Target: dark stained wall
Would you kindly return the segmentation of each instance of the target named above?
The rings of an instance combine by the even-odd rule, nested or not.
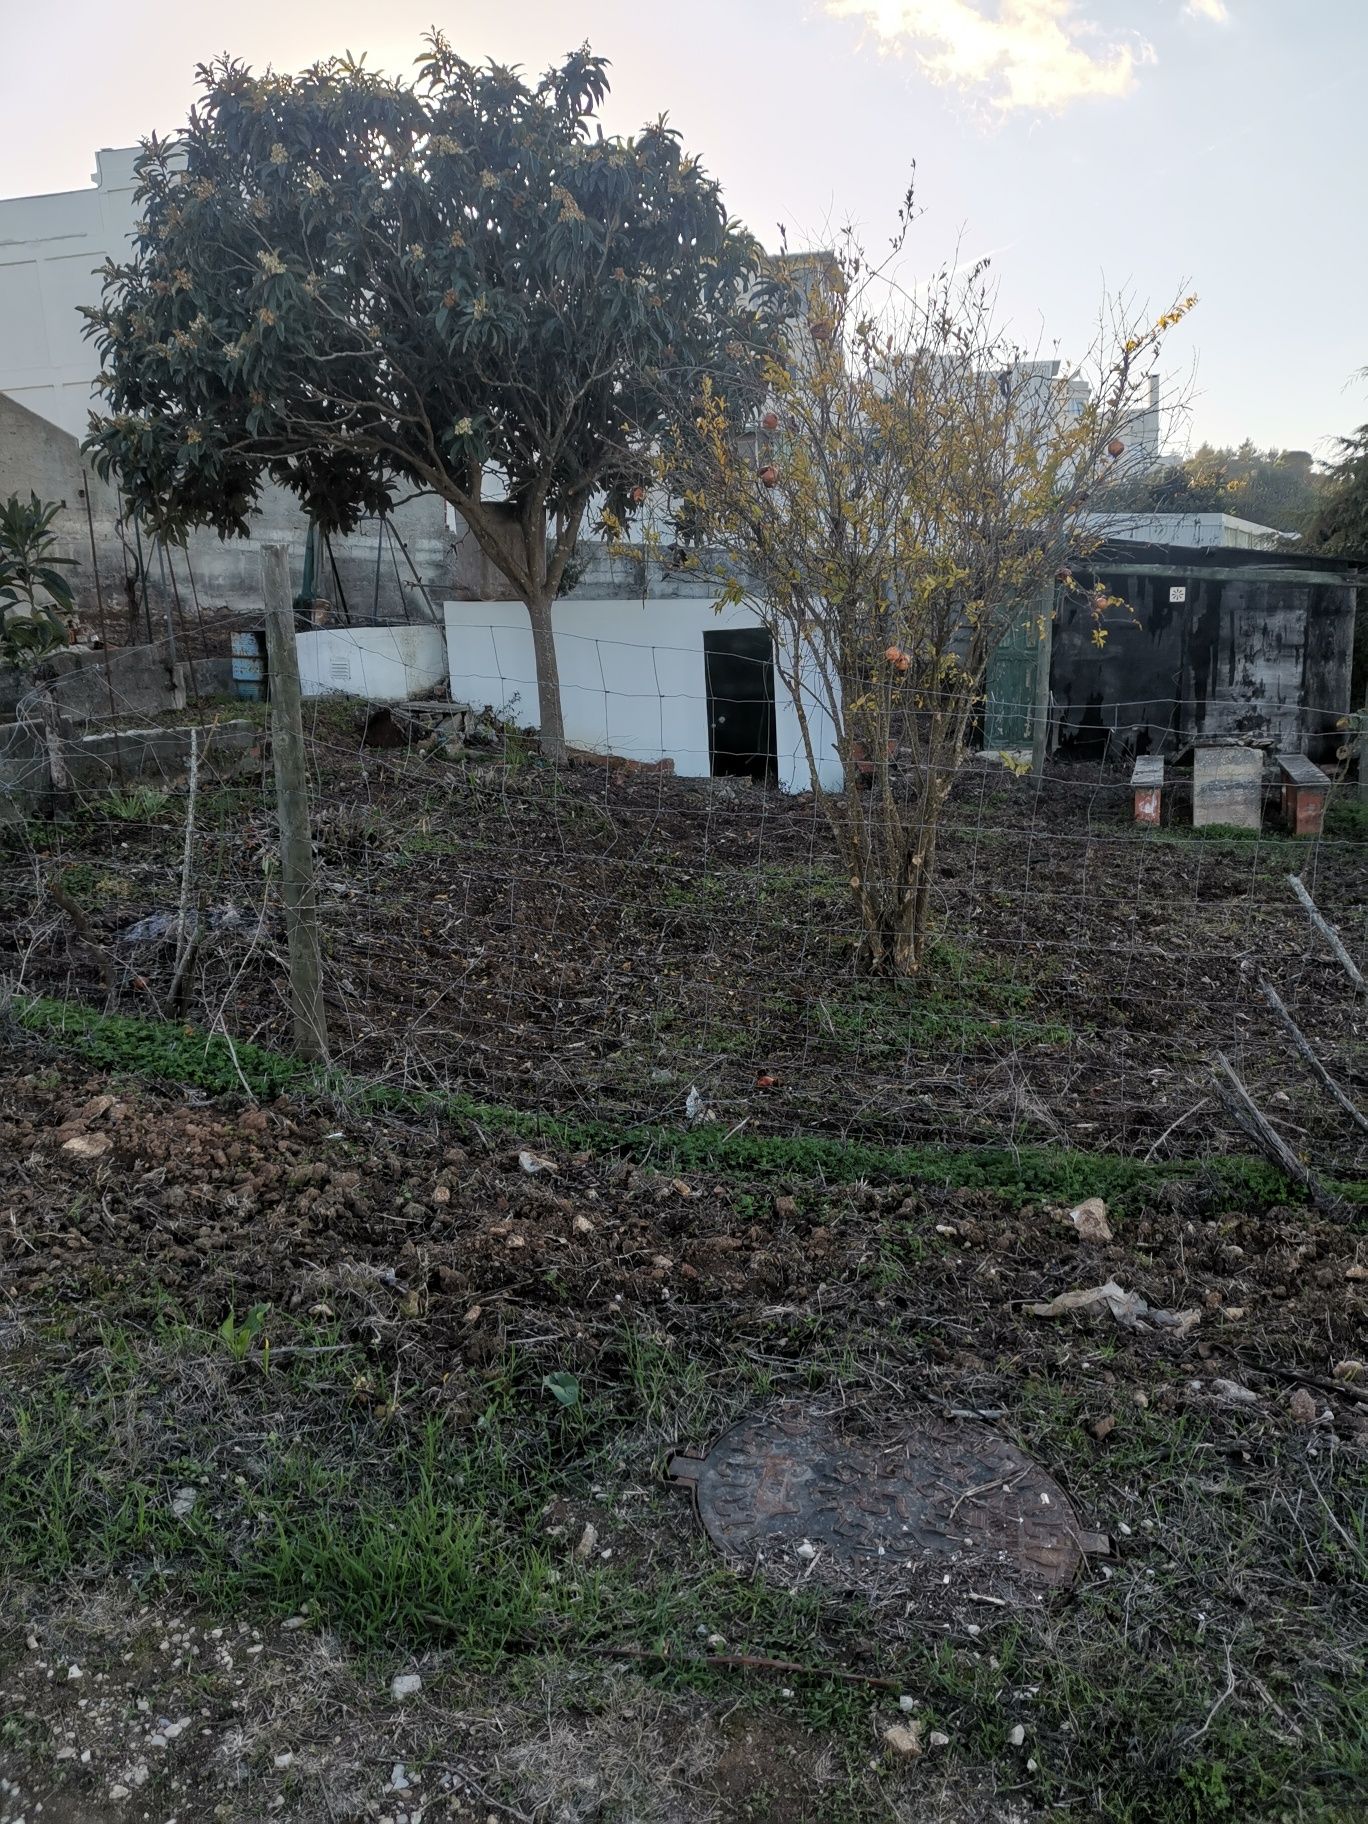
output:
[[[1060,591],[1050,674],[1058,745],[1099,756],[1172,750],[1206,738],[1235,738],[1328,758],[1337,743],[1336,722],[1350,709],[1350,674],[1356,599],[1355,574],[1348,564],[1276,553],[1117,545],[1074,569],[1080,580],[1099,581],[1129,606],[1107,611],[1104,645],[1094,641],[1096,624],[1086,603]]]

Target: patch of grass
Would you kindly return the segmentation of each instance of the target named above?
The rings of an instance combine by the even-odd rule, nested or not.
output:
[[[671,909],[720,912],[734,907],[752,917],[756,912],[777,914],[784,923],[796,916],[809,916],[816,907],[825,910],[844,905],[850,897],[845,881],[830,868],[820,864],[806,866],[760,863],[743,869],[723,867],[708,873],[677,872],[665,881],[658,894],[659,903]]]
[[[919,1051],[980,1046],[991,1043],[1017,1045],[1066,1045],[1075,1037],[1070,1028],[1061,1024],[1038,1022],[970,1000],[966,1005],[940,987],[917,984],[858,983],[844,1000],[826,1000],[814,1021],[820,1020],[830,1034],[866,1056],[883,1058]],[[1005,999],[1003,983],[993,985],[992,994]]]
[[[692,1566],[689,1586],[668,1578],[644,1587],[629,1569],[573,1561],[567,1540],[547,1537],[545,1515],[558,1498],[587,1499],[627,1424],[652,1426],[713,1405],[694,1368],[650,1341],[625,1340],[623,1382],[568,1412],[544,1396],[539,1372],[508,1356],[492,1376],[469,1378],[483,1409],[473,1425],[388,1405],[380,1419],[353,1391],[370,1386],[373,1364],[358,1350],[265,1371],[259,1359],[214,1366],[183,1327],[173,1325],[156,1348],[123,1332],[107,1336],[91,1375],[77,1384],[60,1371],[27,1376],[0,1420],[0,1531],[8,1574],[36,1582],[128,1574],[227,1613],[309,1614],[366,1650],[431,1638],[454,1649],[467,1666],[491,1666],[511,1651],[589,1646],[606,1637],[657,1640],[664,1632],[692,1651],[693,1616],[705,1610],[725,1626],[760,1627],[790,1650],[811,1646],[817,1603],[736,1580],[713,1558]],[[176,1513],[172,1497],[188,1474],[198,1495],[189,1513]]]
[[[1025,1013],[1037,994],[1036,961],[1024,976],[1025,959],[976,950],[943,933],[929,945],[924,967],[916,979],[904,982],[857,980],[844,998],[826,997],[809,1018],[814,1028],[871,1056],[890,1057],[910,1051],[986,1045],[1066,1045],[1076,1035],[1060,1022],[1031,1020]]]
[[[171,803],[171,794],[166,790],[145,785],[138,785],[127,789],[110,793],[104,806],[110,816],[120,821],[135,822],[147,822],[160,815]]]
[[[1368,799],[1361,797],[1351,797],[1343,793],[1332,793],[1328,800],[1324,821],[1324,833],[1327,839],[1335,840],[1368,842]]]
[[[679,1516],[687,1510],[650,1475],[663,1440],[705,1437],[758,1392],[744,1359],[627,1327],[598,1352],[583,1407],[563,1413],[539,1392],[544,1365],[509,1354],[483,1372],[458,1370],[446,1384],[462,1403],[434,1414],[414,1387],[380,1417],[353,1393],[376,1372],[369,1354],[349,1347],[276,1366],[230,1360],[214,1343],[215,1312],[198,1323],[169,1306],[152,1335],[115,1331],[74,1351],[67,1331],[39,1342],[0,1413],[0,1528],[6,1574],[32,1586],[121,1576],[226,1618],[304,1614],[364,1651],[408,1654],[425,1642],[452,1648],[452,1666],[488,1679],[492,1698],[613,1645],[660,1656],[638,1668],[660,1685],[742,1705],[762,1731],[768,1715],[831,1733],[849,1746],[850,1809],[824,1815],[886,1817],[865,1780],[871,1735],[889,1716],[889,1695],[820,1676],[825,1666],[894,1676],[951,1744],[942,1763],[1014,1790],[1031,1804],[1118,1824],[1245,1824],[1288,1817],[1306,1824],[1357,1824],[1368,1765],[1361,1589],[1367,1570],[1364,1478],[1344,1452],[1309,1460],[1302,1444],[1261,1433],[1257,1460],[1237,1449],[1216,1417],[1143,1411],[1125,1416],[1100,1459],[1086,1429],[1094,1398],[1039,1381],[1022,1386],[1007,1423],[1099,1519],[1128,1522],[1121,1554],[1068,1598],[1018,1610],[974,1609],[975,1636],[899,1625],[903,1604],[873,1610],[816,1580],[791,1590],[733,1572]],[[704,1628],[723,1634],[731,1651],[794,1659],[815,1669],[779,1711],[772,1684],[698,1664]],[[818,1330],[810,1357],[790,1373],[824,1392],[870,1390],[862,1362]],[[579,1511],[609,1512],[627,1499],[638,1503],[610,1561],[574,1558]],[[176,1514],[172,1497],[187,1481],[198,1493],[192,1510]],[[314,1334],[282,1328],[280,1353]]]
[[[399,839],[394,852],[396,859],[408,861],[420,856],[433,855],[462,855],[468,851],[468,845],[458,833],[450,830],[432,829],[425,817],[417,827],[405,832]]]
[[[358,1110],[400,1111],[478,1125],[482,1130],[603,1155],[623,1155],[680,1171],[718,1172],[782,1183],[921,1183],[991,1190],[1019,1198],[1042,1197],[1071,1202],[1096,1194],[1119,1206],[1175,1180],[1200,1184],[1218,1209],[1246,1209],[1304,1200],[1304,1194],[1265,1161],[1240,1155],[1147,1163],[1133,1157],[1042,1146],[958,1149],[941,1145],[899,1146],[825,1136],[752,1134],[711,1124],[689,1129],[603,1121],[521,1110],[481,1102],[459,1092],[413,1091],[364,1082],[240,1040],[231,1050],[224,1038],[184,1026],[103,1013],[79,1004],[36,999],[13,1003],[21,1024],[104,1068],[197,1087],[211,1094],[237,1095],[242,1087],[233,1058],[253,1093],[267,1098],[287,1094],[333,1097]],[[1368,1181],[1329,1181],[1328,1187],[1348,1201],[1368,1205]]]

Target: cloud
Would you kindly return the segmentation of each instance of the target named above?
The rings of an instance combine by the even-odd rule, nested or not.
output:
[[[891,50],[910,49],[933,81],[966,90],[987,90],[990,104],[1002,113],[1018,109],[1052,111],[1085,97],[1121,97],[1134,87],[1138,67],[1155,59],[1151,45],[1137,37],[1106,39],[1098,27],[1079,16],[1073,0],[955,0],[825,0],[833,16],[862,19]],[[1189,7],[1211,18],[1224,13],[1224,0],[1188,0]]]
[[[1185,0],[1184,11],[1187,16],[1196,19],[1201,19],[1217,24],[1226,23],[1229,19],[1229,9],[1224,0]]]

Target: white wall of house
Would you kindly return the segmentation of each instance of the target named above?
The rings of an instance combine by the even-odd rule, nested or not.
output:
[[[102,291],[98,268],[107,258],[124,259],[136,217],[133,167],[137,152],[127,148],[99,151],[93,189],[0,200],[0,389],[42,418],[79,437],[84,437],[99,360],[93,344],[84,337],[80,306],[97,304]]]
[[[571,745],[641,761],[672,759],[679,776],[698,777],[710,774],[708,711],[703,637],[706,632],[759,626],[755,613],[740,605],[717,610],[709,597],[641,600],[585,600],[573,595],[555,605],[554,626],[567,740]],[[446,602],[447,647],[453,699],[478,707],[488,705],[518,724],[536,724],[538,707],[532,639],[526,611],[520,602]],[[779,782],[788,791],[809,789],[811,777],[794,700],[775,676],[775,727]],[[838,790],[843,779],[830,720],[810,691],[803,694],[822,782]]]
[[[440,626],[413,626],[331,627],[298,633],[297,644],[302,695],[308,698],[342,693],[375,701],[395,701],[418,695],[444,684],[447,676],[446,640]]]

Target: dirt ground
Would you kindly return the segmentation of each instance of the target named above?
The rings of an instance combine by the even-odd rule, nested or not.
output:
[[[1082,1241],[1065,1211],[973,1191],[672,1178],[630,1161],[546,1155],[432,1122],[381,1121],[306,1102],[213,1103],[86,1069],[19,1036],[10,1047],[0,1128],[8,1591],[0,1648],[2,1819],[497,1818],[1017,1821],[1064,1814],[1132,1819],[1365,1817],[1364,1530],[1368,1516],[1367,1237],[1291,1207],[1218,1211],[1194,1184],[1116,1215],[1113,1242]],[[980,1579],[893,1602],[859,1597],[789,1564],[758,1578],[719,1559],[663,1467],[673,1444],[706,1445],[731,1419],[781,1397],[849,1424],[977,1413],[1047,1467],[1113,1551],[1047,1600]],[[1030,1305],[1111,1279],[1197,1321],[1183,1334],[1032,1314]],[[413,1520],[412,1461],[426,1449],[440,1500],[495,1530],[468,1586],[441,1582],[462,1541]],[[343,1551],[284,1561],[268,1533],[317,1526],[320,1501],[348,1514]],[[401,1549],[390,1563],[362,1527],[364,1491]],[[904,1759],[883,1738],[912,1712],[923,1753]],[[582,1395],[562,1413],[545,1379],[571,1374]],[[734,1652],[800,1671],[709,1667]],[[390,1681],[416,1672],[422,1689],[395,1698]]]
[[[854,977],[847,887],[813,803],[725,780],[690,782],[588,767],[557,776],[521,750],[454,761],[362,746],[348,710],[319,707],[317,726],[315,819],[329,1020],[339,1063],[372,1081],[462,1089],[512,1105],[638,1119],[677,1119],[692,1088],[748,1131],[862,1134],[897,1143],[1042,1142],[1180,1158],[1245,1145],[1211,1082],[1210,1053],[1218,1046],[1332,1176],[1355,1175],[1368,1156],[1296,1062],[1258,987],[1265,974],[1332,1070],[1365,1081],[1363,1032],[1339,966],[1314,936],[1285,879],[1299,869],[1328,917],[1362,935],[1364,842],[1351,805],[1333,807],[1326,841],[1287,840],[1271,807],[1261,837],[1192,831],[1181,782],[1170,789],[1164,830],[1136,831],[1124,776],[1095,767],[1058,767],[1043,790],[986,765],[969,769],[949,806],[938,873],[937,942],[924,978],[908,989]],[[4,835],[0,968],[32,992],[147,1013],[167,1005],[177,960],[173,926],[183,887],[206,921],[193,982],[175,1011],[235,1037],[288,1048],[283,929],[276,905],[272,796],[256,780],[204,789],[187,842],[185,794],[130,788]]]
[[[1266,977],[1351,1096],[1368,1086],[1362,1006],[1287,887],[1293,870],[1361,953],[1364,841],[1339,806],[1321,843],[1191,832],[1177,791],[1160,832],[1136,832],[1121,778],[1060,767],[1044,789],[975,767],[951,802],[931,963],[912,986],[875,985],[854,974],[844,885],[812,804],[747,787],[586,768],[555,776],[518,747],[464,760],[362,747],[346,711],[320,711],[313,748],[328,1010],[339,1070],[312,1083],[273,1074],[290,1034],[271,800],[259,779],[175,789],[127,788],[0,833],[0,969],[16,998],[0,1015],[0,1822],[515,1819],[543,1824],[1035,1824],[1059,1816],[1118,1824],[1363,1824],[1368,1809],[1368,1231],[1364,1136],[1298,1060],[1260,990]],[[1059,1589],[972,1550],[930,1573],[846,1572],[821,1545],[721,1553],[665,1467],[680,1446],[705,1450],[741,1418],[785,1412],[856,1450],[915,1428],[968,1438],[984,1427],[1040,1465],[1105,1544]],[[1211,1075],[1223,1049],[1289,1145],[1348,1200],[1324,1215],[1257,1160]],[[178,994],[174,921],[182,897],[199,939]],[[1060,1295],[1111,1284],[1111,1303],[1043,1315]],[[94,1010],[82,1031],[61,1030],[62,1006]]]

